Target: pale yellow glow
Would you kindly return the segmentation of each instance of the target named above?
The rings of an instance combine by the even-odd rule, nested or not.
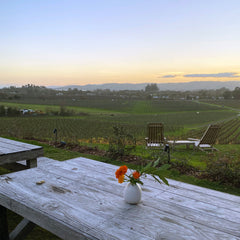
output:
[[[75,85],[114,83],[159,83],[201,81],[240,81],[240,34],[239,30],[240,16],[238,10],[240,6],[240,1],[233,0],[225,1],[125,1],[101,1],[97,0],[87,1],[56,1],[42,0],[34,1],[7,1],[1,5],[0,14],[2,21],[0,44],[0,85],[21,85],[30,84],[51,86],[52,85]],[[190,74],[194,77],[185,77]]]
[[[212,65],[208,64],[197,65],[199,60],[192,61],[192,64],[187,64],[178,60],[174,61],[177,63],[175,67],[168,63],[158,63],[135,62],[130,65],[123,62],[121,64],[111,63],[99,63],[96,65],[92,65],[88,63],[84,64],[69,63],[43,64],[20,64],[4,65],[0,66],[0,84],[21,85],[28,84],[43,85],[47,86],[54,85],[81,85],[92,84],[115,83],[170,83],[197,81],[228,81],[229,79],[232,81],[240,81],[240,73],[237,65],[229,62],[224,66],[223,61],[220,63],[213,62]],[[211,74],[224,73],[226,72],[231,72],[235,73],[234,78],[214,77],[184,77],[184,75],[191,74]],[[174,76],[172,77],[163,77],[165,76]],[[208,63],[212,61],[207,61]]]

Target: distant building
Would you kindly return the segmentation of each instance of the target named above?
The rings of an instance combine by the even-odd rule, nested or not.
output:
[[[20,111],[23,115],[26,114],[30,114],[35,113],[35,111],[31,109],[21,109]]]

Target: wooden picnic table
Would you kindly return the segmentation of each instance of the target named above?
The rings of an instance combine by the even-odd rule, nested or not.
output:
[[[2,229],[1,240],[7,239],[5,209],[7,208],[23,216],[25,221],[16,231],[10,234],[12,239],[22,229],[30,223],[36,224],[64,239],[71,240],[85,239],[112,240],[155,240],[159,239],[180,240],[208,240],[240,240],[240,197],[172,180],[169,180],[170,186],[157,183],[150,177],[143,179],[144,183],[141,203],[137,205],[131,205],[124,202],[122,194],[126,183],[119,184],[115,176],[116,166],[84,158],[73,159],[62,162],[42,158],[38,167],[0,176],[0,187],[1,223]]]
[[[40,146],[38,146],[21,142],[8,139],[0,137],[0,165],[5,166],[8,168],[11,167],[14,169],[18,166],[17,162],[19,161],[26,160],[26,166],[29,168],[38,166],[37,165],[37,157],[43,156],[43,148]]]

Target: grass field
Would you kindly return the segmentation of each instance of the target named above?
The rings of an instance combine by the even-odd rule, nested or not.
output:
[[[64,106],[69,109],[73,109],[77,111],[96,112],[119,112],[123,113],[144,114],[153,114],[173,112],[198,111],[213,111],[217,110],[222,109],[221,105],[202,104],[196,101],[178,100],[160,100],[156,101],[140,100],[111,99],[82,99],[77,101],[69,100],[59,102],[49,101],[42,104],[38,103],[42,101],[31,101],[27,103],[13,102],[0,102],[0,105],[15,107],[21,109],[26,108],[30,108],[36,110],[40,110],[44,111],[46,108],[55,110],[59,109],[59,106]]]
[[[240,110],[240,101],[235,99],[231,99],[233,100],[204,100],[203,102],[216,105],[221,106],[223,108],[232,108],[238,110]]]
[[[55,137],[53,133],[54,128],[58,130],[58,136],[59,140],[68,141],[77,141],[81,139],[103,138],[107,139],[111,135],[113,126],[117,125],[121,125],[141,143],[146,135],[146,126],[148,122],[160,122],[164,123],[165,131],[165,135],[170,139],[174,137],[180,136],[190,129],[203,128],[209,124],[223,121],[227,119],[231,119],[237,116],[238,111],[223,109],[218,106],[214,106],[191,101],[139,101],[113,100],[92,101],[80,101],[77,106],[65,106],[66,110],[75,112],[74,116],[65,117],[59,116],[52,116],[46,115],[42,116],[0,117],[0,134],[3,136],[10,136],[22,138],[33,138],[51,140]],[[36,111],[49,112],[59,112],[61,107],[50,105],[41,105],[0,102],[0,105],[21,109],[26,108],[30,108]]]

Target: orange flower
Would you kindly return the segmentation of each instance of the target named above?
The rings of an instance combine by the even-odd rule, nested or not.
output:
[[[118,179],[119,184],[120,183],[123,183],[124,181],[124,175],[120,175]]]
[[[134,179],[137,179],[141,176],[139,172],[138,171],[134,171],[132,175],[133,175]]]
[[[125,175],[128,169],[126,165],[122,165],[124,166],[119,167],[119,169],[117,169],[116,173],[115,171],[116,178],[118,178],[122,175]]]
[[[123,172],[123,174],[126,174],[128,169],[129,168],[125,165],[121,166],[120,168]]]

